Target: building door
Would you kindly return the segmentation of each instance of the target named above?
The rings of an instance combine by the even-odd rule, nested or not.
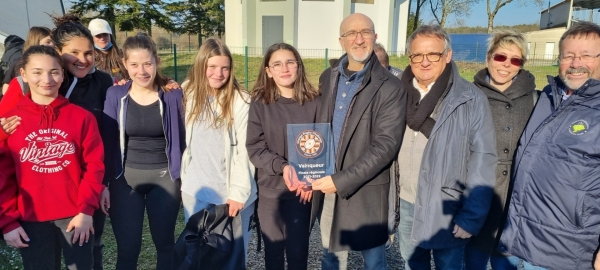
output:
[[[262,41],[263,55],[269,47],[273,44],[283,42],[283,16],[262,16]]]
[[[545,50],[544,59],[548,60],[552,60],[554,57],[554,51],[555,43],[553,42],[546,42]]]

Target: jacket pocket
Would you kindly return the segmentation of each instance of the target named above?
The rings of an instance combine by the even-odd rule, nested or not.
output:
[[[463,194],[463,190],[453,187],[447,187],[445,186],[441,188],[442,196],[442,203],[443,211],[444,215],[455,215],[462,206],[461,202]]]
[[[584,196],[583,201],[581,215],[581,222],[583,228],[594,228],[589,232],[597,233],[597,229],[600,225],[600,194],[591,194],[586,192]]]

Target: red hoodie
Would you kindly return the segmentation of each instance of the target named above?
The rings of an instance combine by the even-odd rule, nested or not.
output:
[[[6,92],[0,101],[0,116],[6,115],[8,117],[13,116],[5,114],[11,110],[17,105],[19,101],[23,96],[23,86],[16,76],[11,81]],[[4,132],[2,128],[0,128],[0,141],[3,141],[10,136]]]
[[[72,104],[65,98],[60,96],[47,106],[39,105],[33,102],[29,94],[18,102],[17,106],[4,115],[19,115],[22,120],[20,126],[7,140],[0,142],[0,228],[4,234],[20,226],[19,221],[28,221],[41,222],[72,217],[80,213],[91,215],[98,207],[99,196],[104,187],[102,183],[104,171],[102,142],[94,116],[84,109]]]

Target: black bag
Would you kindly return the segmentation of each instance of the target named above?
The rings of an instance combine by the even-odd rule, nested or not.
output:
[[[234,248],[234,238],[232,222],[233,218],[228,215],[228,204],[218,205],[209,204],[209,206],[191,216],[176,243],[174,249],[174,269],[179,270],[217,270],[222,268],[229,260]]]

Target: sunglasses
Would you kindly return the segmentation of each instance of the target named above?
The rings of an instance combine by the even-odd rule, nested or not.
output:
[[[509,58],[505,55],[501,54],[496,54],[492,55],[493,60],[499,62],[504,62]],[[519,58],[510,58],[510,63],[515,66],[519,66],[519,67],[523,66],[524,62],[524,60]]]

